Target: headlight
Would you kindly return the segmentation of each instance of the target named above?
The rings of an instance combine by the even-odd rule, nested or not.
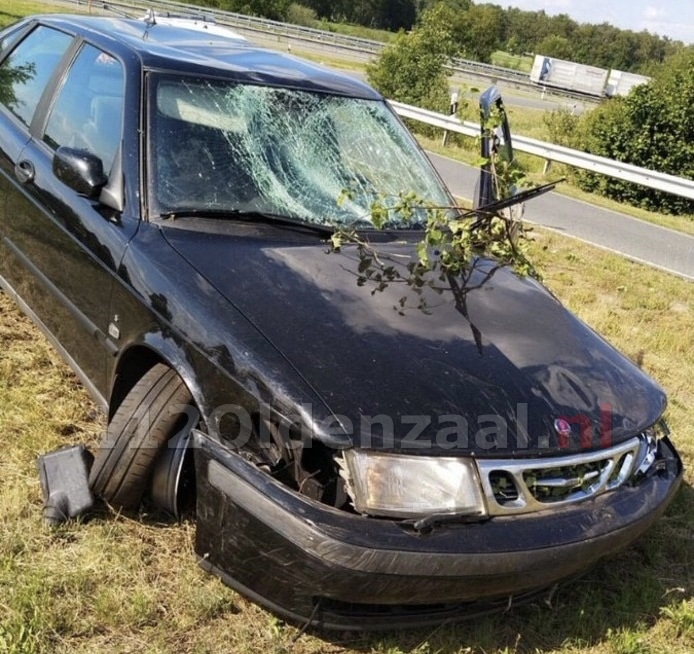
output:
[[[434,457],[378,453],[355,449],[350,449],[343,452],[344,459],[340,462],[342,477],[347,481],[347,489],[357,512],[364,514],[409,518],[445,513],[480,516],[487,515],[476,466],[471,459],[448,457]]]
[[[641,436],[641,445],[640,450],[636,458],[636,462],[631,472],[640,475],[645,475],[650,471],[656,461],[658,452],[658,441],[670,435],[669,426],[665,420],[662,418],[652,426],[644,431]]]

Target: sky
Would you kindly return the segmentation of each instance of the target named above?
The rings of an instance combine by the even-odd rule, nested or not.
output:
[[[551,15],[563,13],[568,15],[579,23],[598,23],[607,22],[620,28],[638,31],[645,30],[689,44],[694,43],[694,0],[492,0],[492,4],[498,4],[503,7],[511,6],[526,10],[544,10]]]

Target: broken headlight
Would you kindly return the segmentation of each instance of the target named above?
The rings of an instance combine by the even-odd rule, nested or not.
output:
[[[633,474],[638,478],[649,473],[652,469],[656,461],[658,453],[658,440],[669,436],[670,432],[669,428],[665,420],[661,419],[651,427],[645,430],[642,435],[641,447],[636,459]]]
[[[449,457],[412,456],[350,449],[343,452],[343,458],[338,460],[341,475],[346,482],[347,491],[357,512],[364,514],[393,517],[409,518],[439,514],[454,514],[464,516],[485,516],[486,511],[477,469],[472,459]]]

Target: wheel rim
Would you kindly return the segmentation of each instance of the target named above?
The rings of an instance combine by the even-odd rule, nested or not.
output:
[[[157,458],[153,472],[150,491],[152,499],[156,505],[171,514],[177,519],[180,519],[180,509],[179,494],[184,464],[192,435],[192,430],[183,430],[170,441]]]

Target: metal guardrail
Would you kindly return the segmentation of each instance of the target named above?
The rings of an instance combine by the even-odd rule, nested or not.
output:
[[[105,9],[117,12],[134,12],[142,14],[150,9],[155,11],[204,16],[220,24],[246,31],[273,35],[296,41],[303,41],[322,44],[368,55],[377,56],[387,44],[383,42],[340,34],[328,31],[230,12],[209,7],[165,0],[59,0],[64,3],[69,3],[97,10]],[[448,68],[454,73],[467,74],[509,82],[517,85],[539,90],[538,86],[530,81],[528,73],[484,63],[457,58],[453,60]]]
[[[472,137],[480,136],[480,124],[469,121],[462,121],[454,117],[398,102],[390,100],[388,102],[399,116],[428,124],[445,130],[463,134]],[[514,144],[518,137],[514,137]]]
[[[694,181],[655,171],[580,151],[522,136],[513,135],[513,145],[516,150],[540,157],[546,160],[565,164],[625,181],[634,183],[689,199],[694,200]],[[479,124],[467,121],[461,121],[456,118],[405,104],[391,101],[390,104],[400,116],[421,122],[449,131],[475,137],[479,135]]]

